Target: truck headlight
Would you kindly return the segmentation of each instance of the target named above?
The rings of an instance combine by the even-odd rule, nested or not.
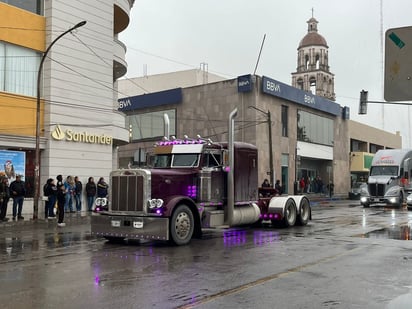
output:
[[[149,208],[151,209],[158,208],[162,207],[164,202],[162,199],[150,199],[148,205],[149,203]]]
[[[107,205],[108,203],[108,202],[107,198],[96,198],[95,203],[96,206],[101,206],[103,207]]]

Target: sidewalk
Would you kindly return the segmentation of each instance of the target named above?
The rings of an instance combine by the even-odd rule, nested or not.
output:
[[[349,201],[348,196],[344,194],[337,194],[330,196],[325,194],[315,193],[310,193],[305,195],[310,199],[310,201],[311,207],[316,206],[333,202],[345,202],[345,203]],[[354,202],[358,202],[357,200],[353,200]]]
[[[10,227],[18,227],[31,226],[34,224],[43,227],[53,226],[57,226],[57,217],[54,219],[44,219],[44,214],[39,214],[39,218],[36,220],[33,219],[33,213],[29,214],[27,213],[23,213],[24,219],[22,220],[17,220],[13,221],[11,218],[11,215],[6,216],[10,220],[6,222],[0,222],[0,229]],[[82,212],[70,213],[65,213],[64,221],[68,226],[72,225],[85,224],[90,222],[90,218],[93,212],[83,211]]]

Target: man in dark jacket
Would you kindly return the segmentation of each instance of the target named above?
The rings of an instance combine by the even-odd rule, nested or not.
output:
[[[13,220],[15,220],[17,214],[17,219],[19,220],[23,220],[24,218],[22,215],[22,210],[24,198],[26,193],[25,188],[24,182],[21,180],[21,176],[17,174],[16,179],[16,180],[11,183],[10,186],[10,190],[11,196],[13,199]]]
[[[81,211],[82,205],[82,182],[80,181],[78,176],[75,176],[75,180],[74,178],[75,184],[75,190],[74,195],[76,203],[76,209],[78,212]]]
[[[8,221],[8,218],[6,218],[7,208],[8,203],[10,196],[9,186],[8,182],[8,178],[4,176],[1,180],[0,185],[0,221],[4,221],[4,222]]]

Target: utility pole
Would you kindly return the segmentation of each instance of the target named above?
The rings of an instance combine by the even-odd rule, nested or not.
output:
[[[52,46],[61,38],[68,33],[76,29],[85,25],[87,21],[82,21],[77,24],[64,32],[54,39],[43,54],[40,63],[37,76],[37,89],[36,122],[36,127],[35,160],[34,189],[33,212],[33,218],[34,220],[38,219],[38,208],[40,193],[40,108],[41,110],[40,97],[41,74],[42,72],[43,64],[48,53]]]

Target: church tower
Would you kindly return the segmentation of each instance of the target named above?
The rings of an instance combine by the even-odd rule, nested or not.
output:
[[[330,100],[335,101],[334,82],[334,75],[329,71],[328,58],[328,46],[326,41],[323,36],[318,33],[318,21],[314,18],[312,13],[312,17],[307,21],[308,25],[308,32],[300,42],[297,49],[298,53],[297,64],[297,71],[292,74],[292,86],[312,93],[319,96],[322,96]]]

